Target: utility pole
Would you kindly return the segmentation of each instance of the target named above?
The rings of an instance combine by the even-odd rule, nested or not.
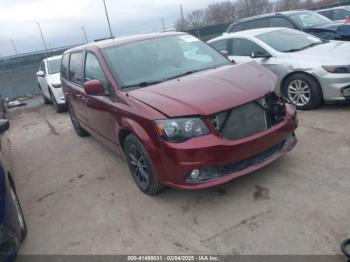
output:
[[[88,43],[88,39],[86,34],[84,26],[81,27],[81,28],[83,32],[86,42],[87,43]]]
[[[108,13],[106,5],[105,0],[103,0],[103,2],[105,10],[106,17],[109,29],[111,39],[113,36],[113,35],[111,27]]]
[[[40,24],[37,22],[36,23],[39,29],[40,33],[43,43],[44,46],[46,51],[47,51],[47,47],[43,34]]]
[[[165,32],[165,29],[164,18],[161,18],[163,28],[163,32]]]
[[[15,43],[13,39],[10,39],[10,43],[11,42],[14,49],[16,55],[18,55],[18,53]]]
[[[182,29],[184,29],[185,24],[183,10],[181,3],[180,5],[180,9],[181,17],[182,25]]]

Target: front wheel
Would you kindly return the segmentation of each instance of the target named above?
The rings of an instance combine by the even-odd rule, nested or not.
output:
[[[155,195],[161,192],[165,187],[165,186],[161,184],[153,168],[151,160],[146,150],[142,144],[137,137],[131,134],[125,139],[124,148],[125,153],[127,160],[129,169],[138,188],[144,193],[148,195]]]
[[[51,91],[50,92],[50,96],[56,111],[56,113],[61,113],[66,111],[67,109],[66,104],[58,104],[55,97]]]
[[[320,105],[322,101],[322,92],[320,87],[317,81],[313,77],[303,74],[298,73],[293,75],[286,80],[284,86],[282,87],[282,91],[283,95],[299,109],[302,110],[308,110],[313,109]]]

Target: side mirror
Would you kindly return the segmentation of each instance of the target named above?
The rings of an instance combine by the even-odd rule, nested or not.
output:
[[[45,77],[45,73],[42,71],[38,71],[36,74],[37,77]]]
[[[220,52],[224,57],[228,58],[229,54],[227,50],[220,50]]]
[[[252,52],[250,56],[250,57],[254,59],[255,58],[268,58],[272,57],[269,53],[260,51],[256,51],[258,52]]]
[[[9,128],[9,121],[6,119],[0,119],[0,134],[2,134],[8,130]]]
[[[86,93],[86,94],[93,95],[103,95],[105,94],[105,90],[103,84],[100,80],[91,80],[84,83],[84,89]]]

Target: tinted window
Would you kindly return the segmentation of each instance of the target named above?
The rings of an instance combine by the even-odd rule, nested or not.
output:
[[[69,54],[65,54],[62,59],[61,67],[60,74],[61,72],[61,77],[65,79],[68,79],[68,70],[69,58]]]
[[[102,50],[103,54],[109,65],[115,78],[123,88],[134,87],[138,87],[144,85],[149,82],[161,82],[169,80],[192,71],[208,70],[217,67],[230,64],[231,63],[215,50],[195,37],[188,35],[177,35],[175,36],[167,36],[144,40],[106,48]]]
[[[246,23],[242,22],[244,23],[241,23],[231,26],[231,28],[230,32],[237,32],[241,31],[246,30]]]
[[[253,42],[249,40],[240,38],[235,38],[237,39],[233,39],[232,43],[232,47],[229,55],[238,56],[250,56],[252,52],[256,53],[257,52],[261,52],[266,53],[266,51],[258,45]]]
[[[60,72],[61,58],[58,59],[50,60],[46,63],[48,63],[48,70],[49,74],[55,74]]]
[[[83,58],[82,53],[71,53],[69,67],[69,80],[76,83],[82,83],[82,62]]]
[[[270,26],[273,27],[283,27],[295,29],[295,26],[289,21],[285,18],[281,17],[272,17],[274,18],[270,18]]]
[[[332,11],[330,10],[325,10],[323,11],[319,11],[318,13],[330,19],[332,19]]]
[[[350,18],[350,11],[348,11],[344,9],[337,9],[333,11],[333,20],[341,20],[345,19]]]
[[[85,64],[85,80],[84,82],[97,79],[104,83],[106,82],[106,78],[102,68],[100,64],[95,55],[89,52],[90,53],[87,53]]]
[[[228,50],[228,39],[222,39],[224,40],[220,40],[213,42],[211,42],[210,45],[211,46],[217,50],[219,51]]]
[[[269,27],[269,20],[266,18],[262,19],[258,19],[246,22],[245,25],[245,30],[261,28]]]

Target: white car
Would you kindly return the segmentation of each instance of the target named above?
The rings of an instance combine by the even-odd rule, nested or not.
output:
[[[280,92],[299,109],[305,110],[316,108],[322,101],[330,103],[339,102],[350,101],[350,42],[320,40],[316,37],[297,30],[285,28],[262,28],[257,29],[242,31],[225,35],[208,41],[210,45],[219,51],[226,54],[230,60],[234,60],[237,63],[245,63],[254,61],[266,67],[278,76],[276,91]]]
[[[61,84],[60,77],[60,69],[62,56],[53,56],[55,57],[50,57],[43,60],[40,65],[39,71],[36,73],[38,84],[43,96],[44,102],[48,104],[52,102],[58,113],[66,111],[66,104]]]

